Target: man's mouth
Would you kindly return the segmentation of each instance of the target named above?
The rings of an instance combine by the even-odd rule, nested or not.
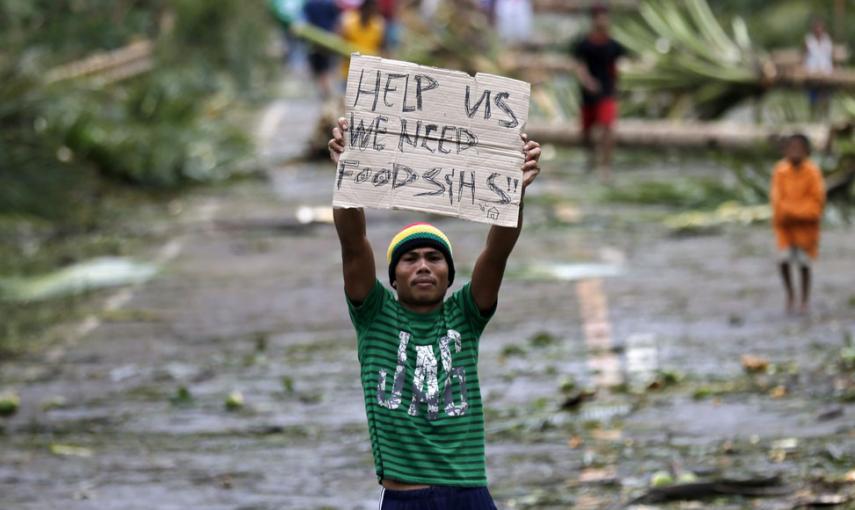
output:
[[[435,281],[432,279],[420,278],[413,281],[413,286],[418,287],[431,287],[436,285]]]

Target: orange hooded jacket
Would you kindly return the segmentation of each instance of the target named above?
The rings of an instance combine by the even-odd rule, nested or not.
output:
[[[773,171],[770,196],[773,213],[773,222],[778,247],[783,250],[792,247],[802,248],[811,258],[816,258],[818,251],[820,222],[825,200],[825,187],[821,171],[814,163],[806,159],[797,168],[789,161],[785,159],[777,164]]]

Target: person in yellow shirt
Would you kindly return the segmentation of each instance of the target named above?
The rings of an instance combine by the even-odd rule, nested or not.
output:
[[[358,9],[345,12],[341,20],[340,31],[342,37],[353,45],[362,55],[379,55],[383,45],[385,29],[384,19],[379,12],[376,0],[364,0]],[[349,59],[345,59],[342,66],[343,76],[347,78],[349,67]]]
[[[825,188],[821,171],[808,157],[810,153],[810,142],[804,134],[794,134],[787,139],[784,149],[785,158],[776,165],[773,171],[770,194],[773,217],[773,225],[780,257],[780,270],[787,296],[786,306],[789,314],[796,311],[794,294],[790,271],[790,264],[800,267],[802,291],[799,312],[807,313],[810,293],[811,275],[811,261],[817,258],[820,232],[820,223],[825,200]]]

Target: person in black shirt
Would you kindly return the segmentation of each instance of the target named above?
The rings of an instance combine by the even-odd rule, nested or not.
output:
[[[576,73],[581,85],[582,98],[581,125],[584,146],[589,150],[591,168],[597,168],[603,181],[610,180],[610,169],[614,142],[613,128],[618,112],[615,90],[618,76],[617,69],[617,60],[626,53],[625,48],[609,36],[609,13],[605,6],[596,6],[591,9],[592,29],[584,38],[575,42],[572,48],[572,54],[576,61]],[[600,128],[599,144],[594,142],[593,131],[595,127]]]

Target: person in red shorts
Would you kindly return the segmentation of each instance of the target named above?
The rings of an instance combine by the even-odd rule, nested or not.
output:
[[[626,49],[609,35],[609,12],[605,6],[594,6],[591,10],[591,30],[587,35],[573,44],[572,54],[576,61],[576,73],[581,85],[582,99],[581,124],[583,143],[588,150],[591,168],[597,168],[603,181],[609,181],[612,155],[614,143],[613,127],[618,114],[618,107],[615,93],[618,76],[617,67],[617,60],[626,54]],[[595,128],[599,133],[595,142]]]

